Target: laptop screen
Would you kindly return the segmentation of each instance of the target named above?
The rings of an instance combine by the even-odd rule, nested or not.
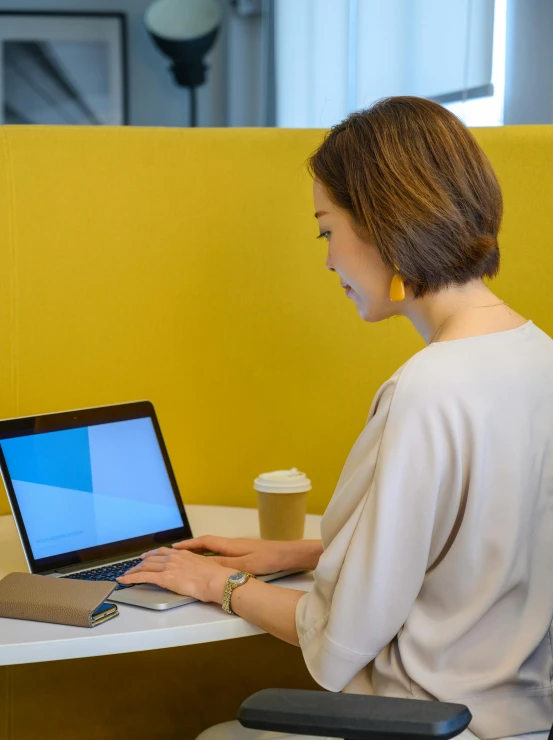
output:
[[[61,563],[59,556],[87,551],[88,556],[107,554],[101,546],[138,540],[147,536],[184,529],[186,517],[177,499],[152,418],[147,416],[52,431],[36,432],[9,437],[0,436],[0,447],[20,519],[33,560]]]

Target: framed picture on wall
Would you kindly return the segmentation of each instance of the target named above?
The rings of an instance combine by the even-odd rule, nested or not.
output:
[[[101,125],[124,125],[129,123],[128,114],[126,19],[124,13],[0,11],[0,123],[10,124]]]

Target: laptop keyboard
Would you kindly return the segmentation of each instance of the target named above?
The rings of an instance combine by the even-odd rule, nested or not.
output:
[[[78,580],[105,581],[115,581],[116,578],[122,575],[130,568],[142,562],[141,558],[134,559],[89,570],[64,576],[61,577]],[[115,590],[131,587],[136,584],[121,584],[117,582]]]

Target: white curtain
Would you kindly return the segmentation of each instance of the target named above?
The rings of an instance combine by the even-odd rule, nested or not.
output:
[[[391,95],[415,95],[445,102],[491,94],[494,0],[275,0],[276,114],[278,127],[328,127],[340,121],[351,111],[366,107],[379,98]]]

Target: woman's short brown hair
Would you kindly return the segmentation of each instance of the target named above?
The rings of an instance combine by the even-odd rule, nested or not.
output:
[[[488,160],[471,133],[457,117],[439,104],[418,97],[390,97],[377,102],[369,108],[352,114],[328,132],[323,142],[308,161],[309,171],[323,186],[334,203],[349,214],[356,232],[376,245],[385,264],[392,268],[396,267],[417,298],[452,284],[463,284],[478,278],[495,276],[499,269],[500,258],[497,238],[502,216],[502,196],[499,184]]]

